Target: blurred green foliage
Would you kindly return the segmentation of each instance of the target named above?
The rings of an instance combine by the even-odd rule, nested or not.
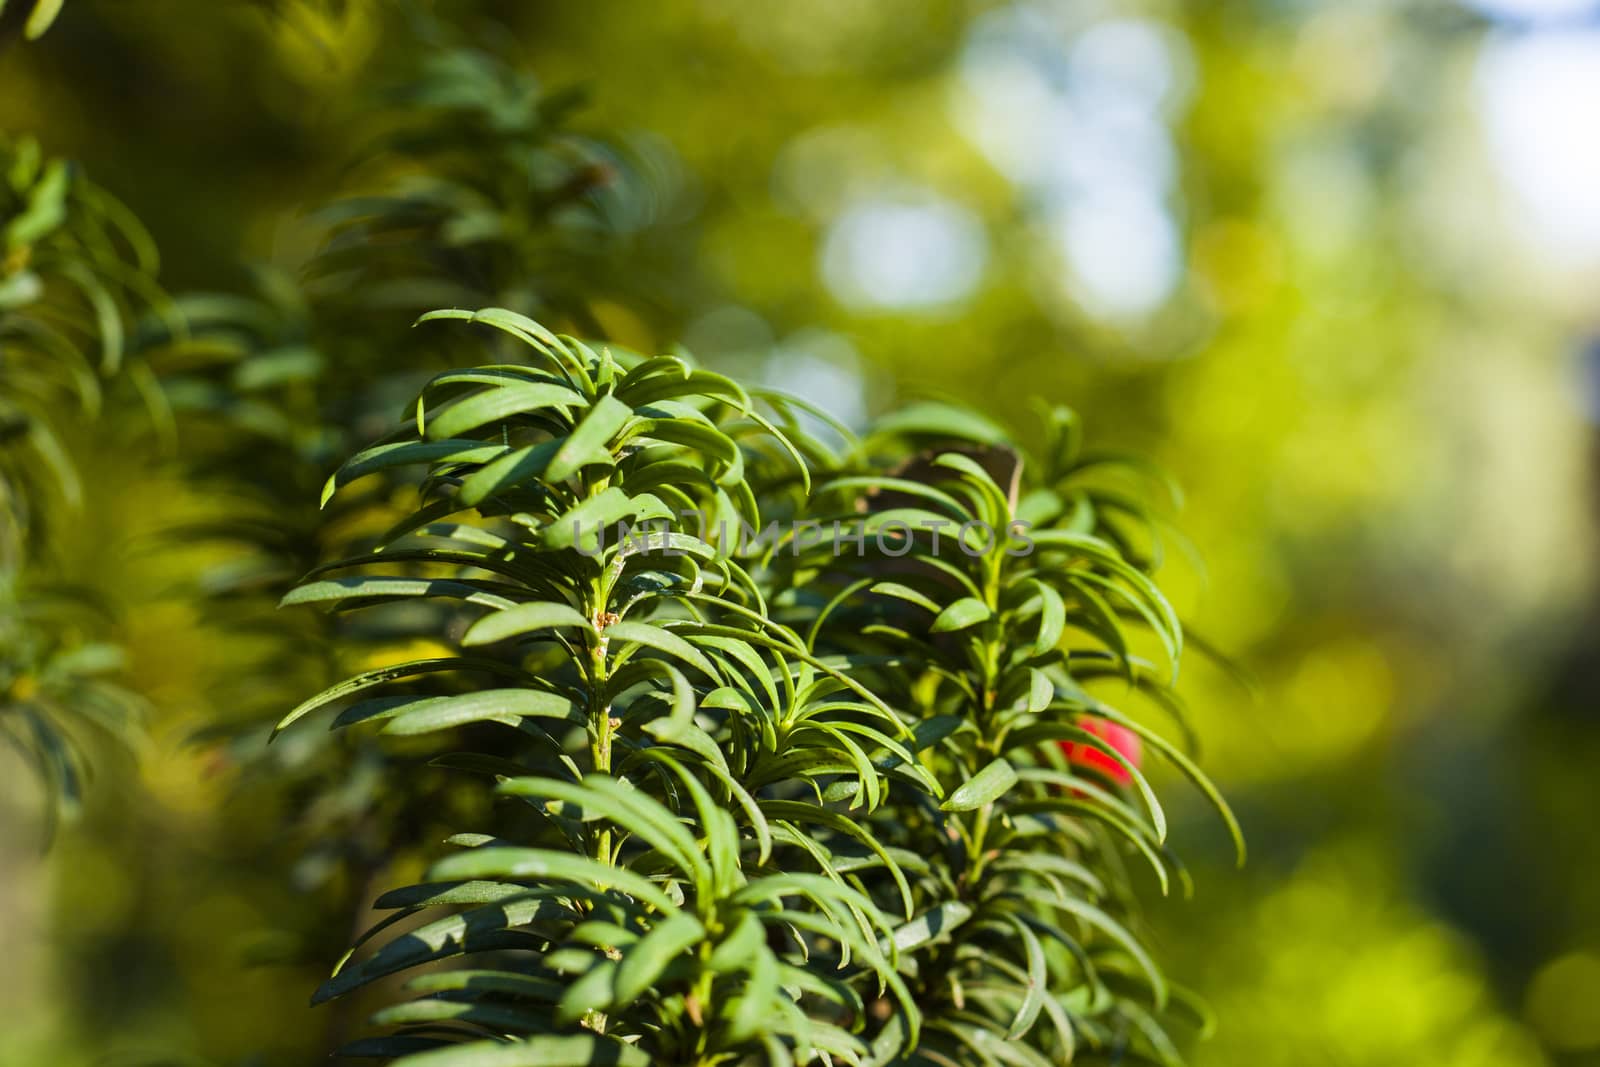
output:
[[[581,195],[613,240],[599,262],[560,244],[508,253],[553,262],[554,289],[519,280],[506,300],[645,352],[683,338],[705,361],[803,392],[844,416],[919,393],[951,393],[1017,423],[1033,395],[1072,403],[1114,444],[1155,453],[1189,491],[1180,520],[1206,570],[1175,554],[1163,576],[1200,632],[1250,668],[1260,693],[1248,702],[1224,672],[1192,669],[1185,694],[1207,742],[1206,765],[1238,805],[1254,850],[1242,875],[1198,810],[1173,828],[1196,863],[1197,899],[1156,910],[1177,974],[1212,998],[1223,1024],[1192,1056],[1201,1064],[1600,1063],[1600,910],[1594,905],[1595,703],[1587,433],[1570,385],[1568,348],[1593,309],[1512,251],[1467,102],[1484,25],[1452,4],[1178,3],[1013,6],[993,2],[601,5],[436,2],[437,23],[375,0],[143,5],[73,0],[38,41],[17,41],[15,0],[0,60],[0,127],[80,162],[157,236],[167,292],[225,292],[262,300],[264,329],[229,345],[316,348],[316,314],[370,318],[373,351],[321,354],[334,376],[417,368],[393,348],[420,294],[400,294],[388,311],[354,301],[372,288],[314,267],[341,199],[397,189],[424,167],[458,195],[524,202],[436,159],[377,149],[394,132],[382,93],[463,44],[500,58],[510,173],[520,181],[518,79],[585,88],[591,101],[564,121],[639,183],[606,216],[603,189]],[[137,768],[107,749],[82,823],[39,858],[37,794],[4,764],[0,947],[14,964],[0,983],[0,1063],[295,1063],[351,1035],[358,1014],[297,1015],[370,892],[359,870],[328,859],[296,868],[319,824],[364,825],[373,794],[361,784],[321,789],[318,746],[269,756],[306,774],[258,785],[249,733],[193,738],[206,725],[255,723],[340,667],[304,647],[284,666],[280,633],[251,634],[190,597],[194,575],[238,563],[237,541],[171,549],[173,530],[219,517],[160,443],[148,405],[132,400],[66,440],[87,504],[52,540],[51,570],[113,602],[130,686],[149,700],[149,743]],[[1172,222],[1175,274],[1158,301],[1112,314],[1064,247],[1036,131],[1008,132],[984,97],[992,60],[1064,42],[1056,79],[1077,86],[1070,46],[1097,24],[1121,21],[1154,30],[1167,58],[1140,134],[1158,146],[1131,164],[1155,183]],[[874,301],[870,285],[897,282],[857,254],[844,218],[883,203],[939,221],[977,268],[941,277],[945,299]],[[260,476],[303,481],[309,520],[336,443],[285,441]],[[469,256],[499,254],[469,238],[481,212],[418,217],[427,232],[465,234]],[[404,280],[403,248],[356,280]],[[201,455],[221,437],[193,420],[180,430]],[[313,296],[304,308],[273,295],[285,275]],[[279,381],[271,404],[305,402]],[[351,438],[375,436],[351,413]]]

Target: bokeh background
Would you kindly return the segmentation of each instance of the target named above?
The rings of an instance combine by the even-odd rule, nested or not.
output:
[[[1027,428],[1035,396],[1080,409],[1095,443],[1151,453],[1187,490],[1176,520],[1196,547],[1162,572],[1196,631],[1242,664],[1253,688],[1199,659],[1185,665],[1184,690],[1205,742],[1204,764],[1239,809],[1253,852],[1242,872],[1201,804],[1180,799],[1174,841],[1195,871],[1194,899],[1151,902],[1162,949],[1219,1014],[1217,1033],[1191,1050],[1196,1067],[1600,1065],[1600,640],[1594,631],[1600,350],[1600,7],[1594,0],[1032,0],[864,0],[428,4],[457,36],[556,87],[588,89],[574,127],[621,147],[642,179],[630,237],[585,301],[588,328],[643,350],[681,341],[706,362],[800,393],[855,424],[906,396],[951,394]],[[241,651],[177,590],[202,557],[162,536],[206,507],[162,444],[130,415],[83,435],[90,505],[57,539],[63,568],[117,600],[132,683],[152,704],[137,754],[102,753],[83,819],[42,853],[35,783],[0,753],[0,1065],[312,1063],[351,1020],[304,1004],[329,946],[297,920],[324,890],[293,856],[293,799],[244,789],[229,751],[204,739]],[[294,269],[306,252],[296,224],[356,166],[382,79],[430,50],[402,6],[374,0],[70,0],[48,36],[0,50],[0,125],[75,159],[138,214],[160,242],[169,291],[247,289],[252,264]]]

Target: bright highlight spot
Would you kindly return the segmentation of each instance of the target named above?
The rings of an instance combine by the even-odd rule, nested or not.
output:
[[[1181,280],[1182,237],[1170,210],[1178,165],[1167,117],[1187,94],[1192,77],[1182,41],[1163,23],[1140,19],[1105,19],[1071,33],[1029,7],[994,12],[975,23],[962,58],[954,114],[971,141],[1038,206],[1041,237],[1054,252],[1057,272],[1040,289],[1079,303],[1089,314],[1108,320],[1132,320],[1155,310],[1169,298]]]
[[[1595,13],[1600,7],[1596,0],[1464,0],[1466,6],[1477,10],[1490,17],[1508,21],[1543,21],[1575,18]]]
[[[1600,112],[1600,31],[1542,32],[1491,41],[1479,61],[1479,109],[1495,163],[1517,197],[1533,237],[1554,254],[1584,263],[1600,259],[1600,129],[1595,122]]]
[[[822,250],[822,269],[829,291],[844,304],[859,309],[909,310],[934,309],[968,297],[980,280],[987,255],[987,241],[980,221],[966,208],[928,193],[896,198],[881,197],[861,202],[845,210],[829,229]]]
[[[1058,223],[1055,234],[1061,252],[1086,300],[1108,317],[1135,317],[1157,307],[1177,285],[1180,276],[1179,237],[1172,219],[1156,199],[1136,193],[1107,190],[1092,195],[1073,205]]]

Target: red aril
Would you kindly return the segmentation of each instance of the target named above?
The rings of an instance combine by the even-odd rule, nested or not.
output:
[[[1103,750],[1085,742],[1061,741],[1060,746],[1071,766],[1097,771],[1119,785],[1128,785],[1131,781],[1131,774],[1124,766]],[[1136,767],[1141,765],[1142,748],[1138,734],[1119,724],[1101,718],[1085,718],[1078,723],[1081,728],[1099,738]]]

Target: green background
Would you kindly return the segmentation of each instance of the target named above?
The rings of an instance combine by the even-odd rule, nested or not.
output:
[[[1084,414],[1092,443],[1149,452],[1186,488],[1178,522],[1205,565],[1175,555],[1161,576],[1190,622],[1255,676],[1253,696],[1204,660],[1186,663],[1184,689],[1205,742],[1204,764],[1239,809],[1253,852],[1242,872],[1197,798],[1176,799],[1175,845],[1195,870],[1195,899],[1151,902],[1172,973],[1209,996],[1221,1020],[1195,1065],[1600,1064],[1600,918],[1593,634],[1592,426],[1584,416],[1580,352],[1593,317],[1593,274],[1550,259],[1525,238],[1478,119],[1479,58],[1497,30],[1450,3],[1287,2],[1003,4],[900,0],[779,4],[675,0],[650,4],[469,3],[432,5],[459,33],[557,86],[589,90],[576,127],[629,146],[652,182],[637,238],[594,289],[587,312],[617,341],[648,351],[682,340],[711,366],[768,379],[852,417],[918,394],[950,394],[1027,428],[1031,397],[1069,403]],[[356,1020],[304,1004],[333,944],[293,917],[315,907],[316,881],[285,858],[293,801],[240,789],[229,751],[192,736],[219,715],[218,690],[239,650],[176,590],[205,552],[172,546],[162,533],[206,511],[158,443],[132,415],[82,433],[90,505],[56,536],[63,570],[117,598],[135,685],[154,706],[137,759],[104,752],[84,820],[41,854],[36,791],[17,764],[0,764],[0,1064],[305,1062]],[[72,0],[46,37],[0,50],[0,130],[34,133],[133,207],[160,241],[168,290],[245,288],[249,262],[294,266],[306,254],[300,218],[337,188],[373,113],[372,89],[419,47],[393,4]],[[1061,259],[1057,226],[1096,206],[1011,162],[1121,152],[1156,190],[1174,241],[1162,297],[1119,315],[1094,299],[1093,269]],[[1083,113],[1154,100],[1138,122],[1099,141],[1079,128],[1037,127],[983,96],[984,62],[1041,54]],[[949,223],[926,257],[945,270],[849,245],[851,211],[885,203]],[[1084,34],[1113,22],[1161,45],[1160,84],[1095,82]],[[868,244],[914,239],[915,232],[866,229]]]

